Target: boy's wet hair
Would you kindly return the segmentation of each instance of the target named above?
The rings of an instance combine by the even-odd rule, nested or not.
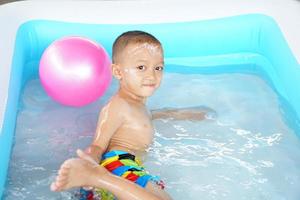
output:
[[[113,44],[112,58],[112,62],[115,63],[116,63],[116,59],[118,54],[124,50],[128,44],[138,44],[147,43],[157,45],[161,47],[162,49],[162,46],[159,40],[152,35],[146,32],[142,31],[134,30],[136,31],[130,31],[122,33],[121,35],[117,37]]]

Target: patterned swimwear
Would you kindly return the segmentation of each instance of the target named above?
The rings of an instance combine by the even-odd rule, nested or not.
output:
[[[118,176],[134,182],[144,188],[150,180],[151,181],[158,185],[162,189],[164,189],[164,182],[157,176],[149,175],[145,170],[140,161],[133,155],[124,151],[115,150],[106,153],[102,156],[102,160],[100,164],[112,173]],[[88,190],[80,189],[80,200],[94,200],[98,199],[107,200],[111,200],[116,199],[111,193],[106,190],[102,189]]]

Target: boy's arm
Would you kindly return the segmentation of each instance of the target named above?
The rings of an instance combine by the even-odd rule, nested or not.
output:
[[[122,125],[124,118],[123,113],[126,113],[121,111],[124,110],[124,103],[117,101],[111,101],[101,110],[98,121],[95,136],[93,141],[91,145],[86,149],[86,153],[90,154],[90,156],[92,156],[96,162],[99,162],[102,155],[106,150],[109,144],[111,138],[118,128]]]
[[[209,115],[215,115],[215,111],[206,107],[203,107],[199,106],[197,107],[177,108],[165,108],[151,111],[153,120],[158,119],[165,119],[170,118],[176,120],[189,120],[200,121],[205,119],[208,118]]]

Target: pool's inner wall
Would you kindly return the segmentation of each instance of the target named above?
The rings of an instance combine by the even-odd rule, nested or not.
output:
[[[175,67],[179,64],[187,66],[191,66],[189,72],[194,73],[199,71],[199,69],[204,69],[212,73],[229,72],[244,72],[255,73],[260,75],[269,82],[274,89],[282,98],[286,102],[288,102],[296,120],[300,119],[300,92],[297,92],[297,88],[300,83],[300,67],[289,48],[282,34],[274,20],[267,16],[258,14],[252,14],[212,20],[180,23],[136,25],[117,25],[83,24],[38,20],[27,22],[20,27],[17,34],[10,81],[8,98],[4,121],[0,136],[0,145],[1,149],[0,154],[0,197],[2,196],[5,185],[6,177],[12,147],[20,94],[23,87],[27,80],[38,77],[38,63],[43,52],[47,46],[57,39],[66,36],[80,36],[87,37],[102,44],[111,56],[111,49],[114,39],[123,32],[130,30],[144,30],[154,35],[160,40],[163,45],[166,59],[165,62],[174,67],[169,67],[166,71],[175,71],[186,73],[186,69]]]

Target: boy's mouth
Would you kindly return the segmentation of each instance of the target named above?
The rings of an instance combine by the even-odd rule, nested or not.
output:
[[[142,86],[147,87],[155,87],[156,84],[142,84]]]

